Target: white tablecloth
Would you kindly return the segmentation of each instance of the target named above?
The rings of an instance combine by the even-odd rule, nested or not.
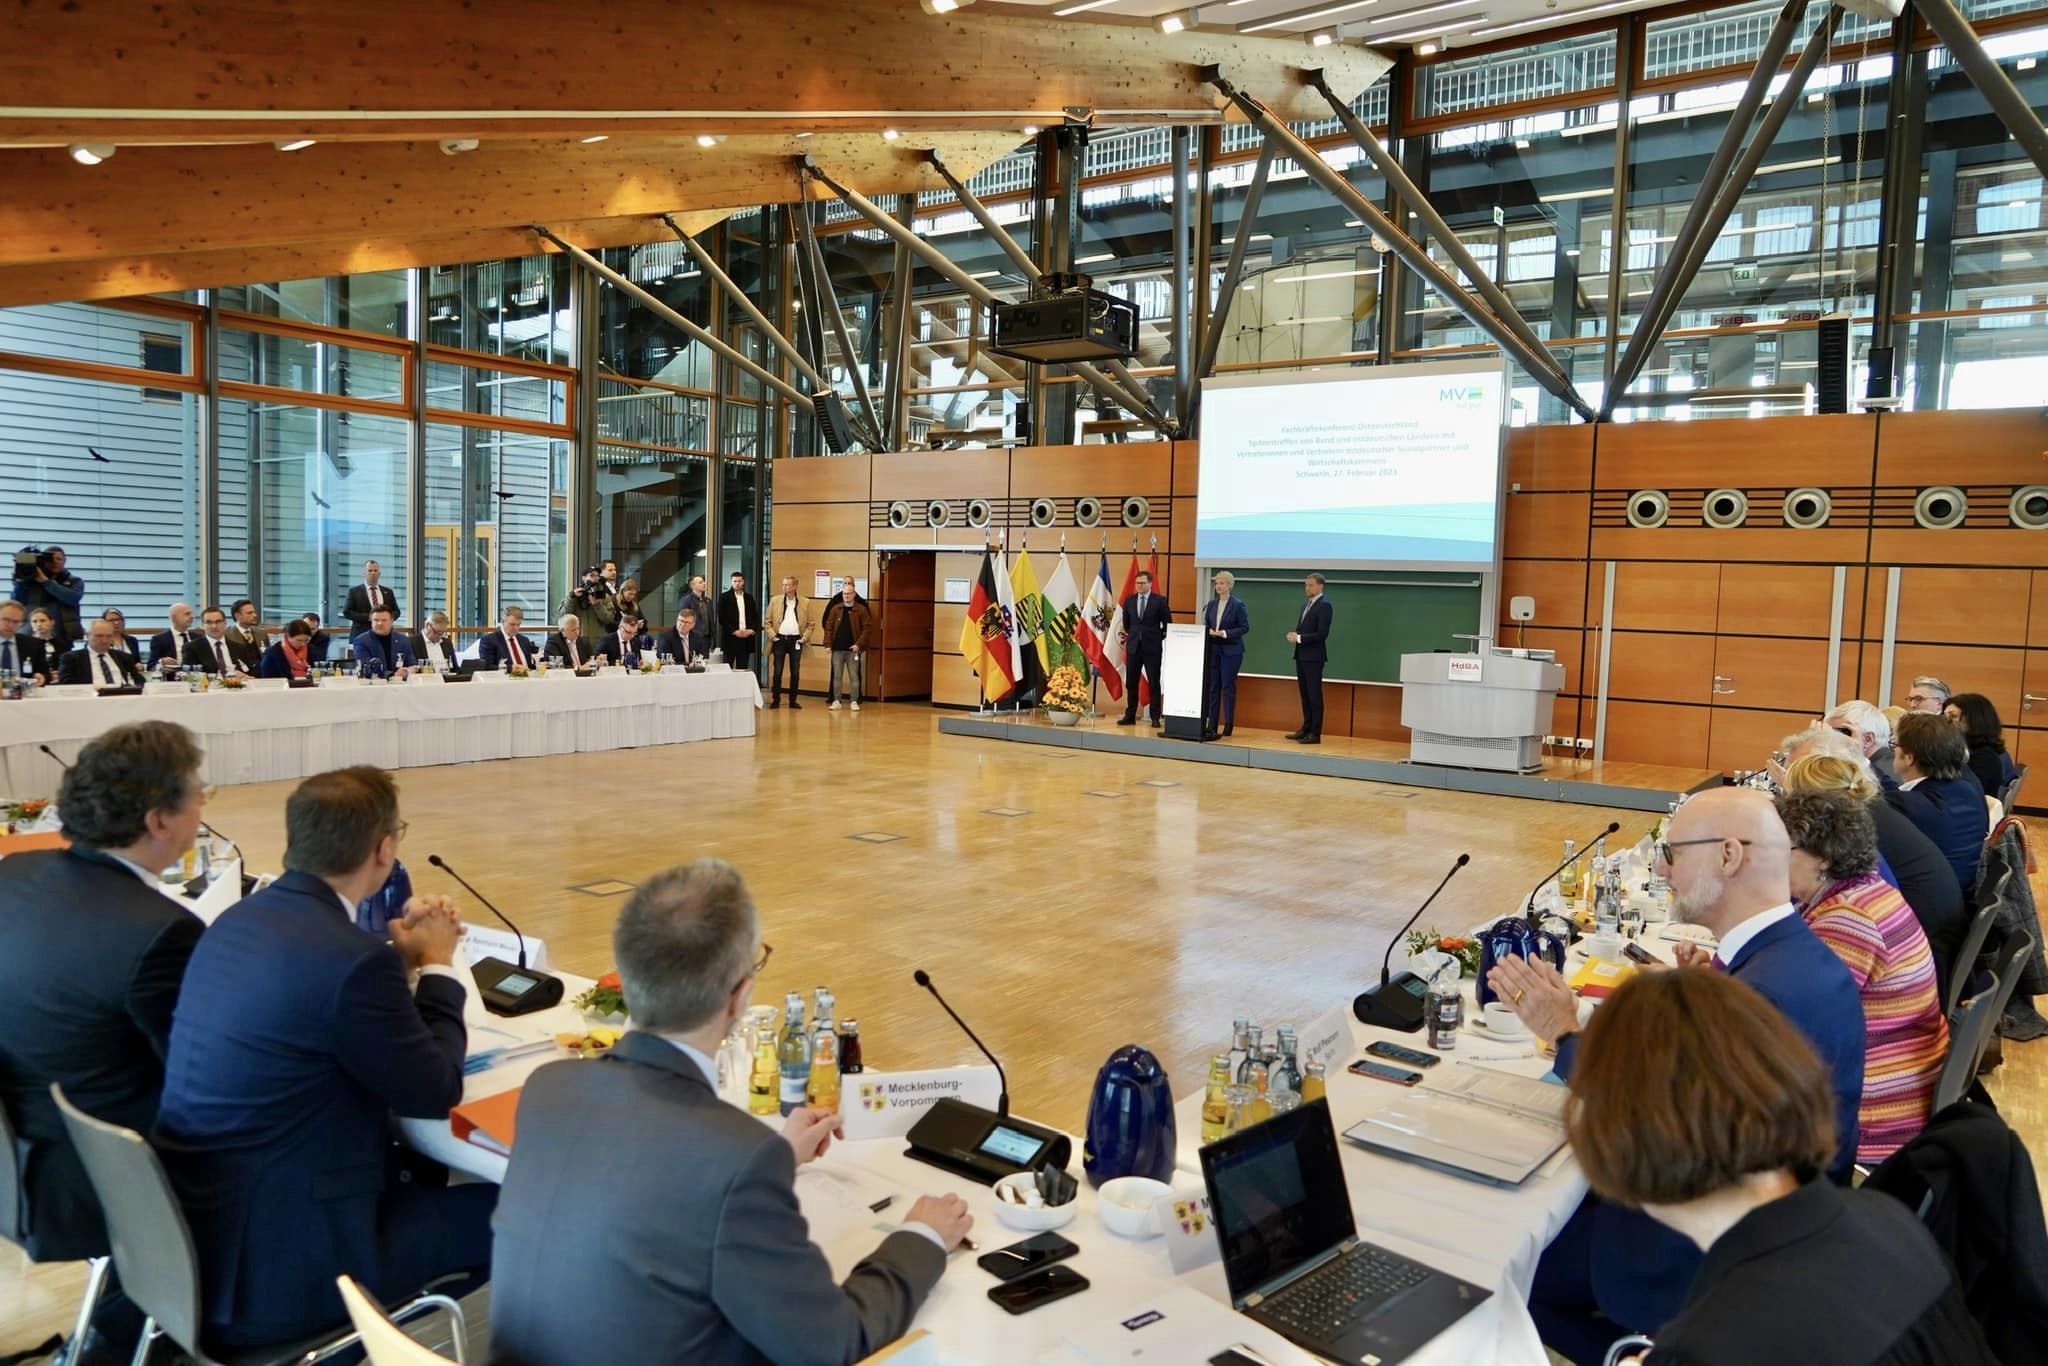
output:
[[[1408,1360],[1416,1366],[1545,1366],[1547,1360],[1526,1307],[1527,1289],[1538,1252],[1576,1205],[1585,1185],[1568,1153],[1518,1191],[1471,1184],[1345,1145],[1344,1159],[1350,1198],[1362,1237],[1493,1291],[1494,1295]],[[1083,1360],[1061,1341],[1076,1320],[1127,1304],[1135,1313],[1170,1284],[1191,1287],[1227,1307],[1229,1295],[1219,1261],[1176,1278],[1161,1239],[1130,1240],[1107,1231],[1095,1213],[1094,1190],[1083,1181],[1078,1215],[1059,1232],[1082,1248],[1069,1264],[1092,1282],[1090,1291],[1028,1315],[1011,1317],[985,1297],[992,1280],[960,1253],[914,1322],[935,1336],[943,1362],[1036,1362],[1059,1366]],[[799,1171],[798,1193],[814,1237],[843,1278],[920,1194],[956,1192],[968,1201],[977,1219],[972,1236],[984,1252],[1025,1237],[997,1223],[991,1190],[905,1158],[900,1138],[836,1144],[821,1160]],[[471,994],[471,1053],[587,1027],[567,1003],[591,984],[565,973],[565,1005],[513,1020],[487,1016]],[[446,1121],[405,1120],[402,1128],[411,1145],[457,1170],[489,1180],[502,1180],[506,1159],[454,1138]],[[517,1057],[467,1079],[464,1097],[474,1100],[519,1086],[534,1069],[563,1055],[551,1052]],[[1342,1073],[1330,1079],[1330,1101],[1340,1129],[1355,1121],[1392,1088]],[[1175,1188],[1200,1193],[1198,1092],[1179,1105],[1180,1159]],[[1242,1317],[1228,1342],[1246,1342],[1275,1364],[1316,1360]],[[865,1207],[884,1193],[897,1197],[884,1215],[872,1215]],[[1353,1030],[1360,1045],[1379,1034],[1360,1026]],[[1544,1071],[1530,1058],[1518,1070]]]
[[[86,694],[0,704],[0,798],[54,796],[61,770],[36,747],[45,742],[68,762],[83,744],[114,724],[145,719],[173,720],[194,731],[206,752],[205,780],[213,786],[290,779],[358,763],[394,768],[593,751],[753,735],[761,691],[753,674],[716,668],[700,674],[611,675],[580,679],[562,673],[516,681],[485,675],[471,682],[346,683],[312,689],[219,691],[102,698]]]

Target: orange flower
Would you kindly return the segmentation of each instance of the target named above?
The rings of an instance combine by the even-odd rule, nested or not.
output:
[[[597,986],[622,990],[622,981],[618,972],[615,970],[604,973],[597,981]]]

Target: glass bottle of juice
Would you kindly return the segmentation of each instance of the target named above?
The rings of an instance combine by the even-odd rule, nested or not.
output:
[[[1568,916],[1575,912],[1579,903],[1580,869],[1577,864],[1567,863],[1559,878],[1559,889],[1562,912]],[[1565,839],[1564,844],[1564,858],[1569,861],[1577,850],[1575,839]]]
[[[1229,1105],[1226,1092],[1232,1083],[1228,1055],[1216,1055],[1210,1063],[1202,1108],[1201,1135],[1203,1144],[1211,1143],[1224,1136],[1227,1131]]]
[[[857,1019],[850,1018],[838,1024],[838,1047],[839,1069],[842,1074],[859,1073],[865,1070]]]
[[[1303,1104],[1326,1098],[1327,1092],[1325,1064],[1319,1060],[1311,1060],[1304,1069],[1300,1094]]]
[[[779,1071],[775,1033],[771,1027],[757,1027],[754,1034],[753,1059],[749,1080],[748,1097],[748,1112],[757,1115],[774,1115],[778,1109]]]
[[[805,1100],[809,1106],[837,1110],[840,1102],[840,1075],[836,1033],[828,1026],[817,1029],[814,1040]]]

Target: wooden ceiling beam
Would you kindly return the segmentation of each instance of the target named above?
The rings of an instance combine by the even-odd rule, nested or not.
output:
[[[1344,98],[1355,96],[1387,69],[1388,58],[1352,44],[1310,50],[1301,38],[1194,32],[1173,35],[1089,16],[1066,20],[979,5],[937,18],[903,0],[608,0],[596,11],[550,0],[493,0],[488,4],[421,4],[416,0],[162,0],[145,7],[126,0],[19,0],[0,13],[0,146],[162,142],[553,137],[719,131],[726,133],[1048,123],[1075,109],[1112,124],[1219,118],[1222,105],[1199,71],[1214,63],[1286,118],[1314,118],[1322,107],[1292,72],[1315,64]]]

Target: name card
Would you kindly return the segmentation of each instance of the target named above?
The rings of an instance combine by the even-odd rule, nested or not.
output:
[[[1447,658],[1448,672],[1448,681],[1482,682],[1483,664],[1483,657],[1478,655],[1452,655]]]
[[[466,962],[473,964],[483,957],[497,957],[509,962],[517,962],[520,953],[522,937],[503,927],[465,924],[465,933],[460,944]],[[548,967],[547,948],[544,941],[534,937],[523,937],[528,965],[535,970],[546,971]]]
[[[994,1111],[1002,1091],[995,1067],[980,1065],[895,1072],[866,1071],[841,1077],[841,1117],[846,1140],[903,1136],[934,1102],[950,1098]]]
[[[1341,1003],[1310,1022],[1301,1032],[1298,1040],[1304,1064],[1311,1059],[1321,1061],[1328,1067],[1335,1067],[1353,1045],[1349,1006]]]

